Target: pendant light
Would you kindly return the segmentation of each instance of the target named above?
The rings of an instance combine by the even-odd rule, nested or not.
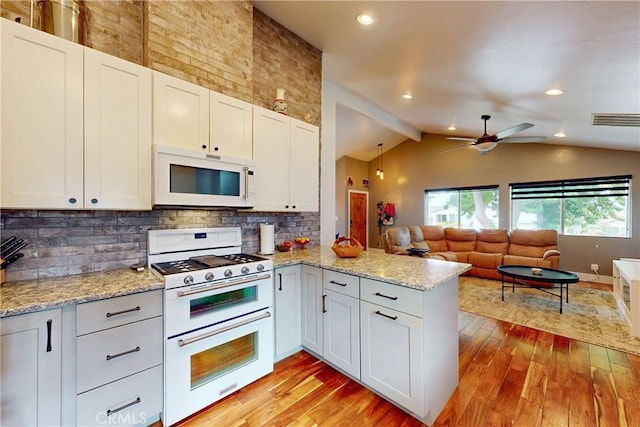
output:
[[[383,162],[383,144],[379,142],[378,147],[378,154],[379,152],[378,158],[378,162],[379,166],[376,172],[376,173],[382,181],[384,179]]]

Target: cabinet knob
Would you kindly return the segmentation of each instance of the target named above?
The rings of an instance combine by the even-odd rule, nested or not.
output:
[[[96,204],[98,203],[98,199],[94,198],[92,198],[91,201],[92,204]]]
[[[293,204],[292,209],[296,209],[296,205],[294,205]]]
[[[202,148],[203,149],[207,149],[207,145],[204,145],[203,143]]]
[[[218,151],[219,149],[220,148],[216,146],[215,148],[214,146],[214,151]]]
[[[75,204],[77,201],[77,199],[72,197],[73,198],[69,198],[69,202],[73,204]]]
[[[286,207],[288,210],[289,206],[290,205],[285,205],[285,209]]]

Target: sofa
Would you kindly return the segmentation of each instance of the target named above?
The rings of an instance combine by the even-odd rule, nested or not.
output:
[[[558,268],[560,253],[558,249],[558,236],[556,230],[525,230],[517,229],[509,232],[505,229],[463,229],[433,225],[393,227],[386,230],[383,236],[383,240],[385,252],[398,255],[408,255],[408,250],[412,248],[430,249],[421,256],[433,259],[469,263],[473,267],[464,275],[500,280],[501,276],[497,269],[498,265],[524,265],[534,267]]]

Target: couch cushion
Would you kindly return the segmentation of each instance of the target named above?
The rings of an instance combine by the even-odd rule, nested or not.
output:
[[[410,235],[411,245],[416,248],[426,249],[430,249],[430,248],[427,242],[425,242],[421,227],[417,226],[407,226]]]
[[[554,268],[549,260],[543,260],[542,258],[521,256],[511,255],[504,255],[503,262],[504,265],[522,265],[534,267],[539,267]]]
[[[447,251],[458,252],[470,252],[476,250],[476,239],[477,233],[475,229],[463,229],[448,227],[444,229],[447,246]]]
[[[508,254],[518,256],[538,258],[542,258],[546,251],[552,249],[558,249],[558,239],[556,230],[523,230],[517,229],[510,232],[510,242]]]
[[[447,246],[445,238],[444,228],[440,226],[434,225],[421,225],[420,228],[425,242],[428,246],[431,252],[447,252]]]
[[[507,254],[509,247],[509,237],[507,229],[483,229],[477,232],[477,236],[476,251],[487,253],[494,253]]]
[[[503,260],[503,253],[486,253],[473,251],[469,253],[468,260],[474,267],[489,269],[497,269],[497,266],[501,265]]]
[[[392,227],[394,228],[389,228],[386,232],[388,242],[390,247],[391,253],[394,253],[400,251],[406,251],[406,249],[413,247],[411,244],[410,234],[408,229],[405,227]]]

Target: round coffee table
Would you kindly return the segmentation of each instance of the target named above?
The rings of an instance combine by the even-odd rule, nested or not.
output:
[[[502,279],[502,301],[504,301],[504,291],[505,287],[509,287],[509,283],[505,284],[505,276],[512,278],[511,282],[512,292],[515,292],[515,287],[524,287],[537,289],[560,298],[560,312],[562,314],[563,294],[566,289],[566,301],[568,304],[569,292],[569,283],[575,283],[579,281],[578,275],[569,272],[548,268],[517,265],[501,265],[496,268],[501,273]],[[534,274],[532,268],[539,268],[541,274]],[[549,289],[560,289],[559,294]]]

